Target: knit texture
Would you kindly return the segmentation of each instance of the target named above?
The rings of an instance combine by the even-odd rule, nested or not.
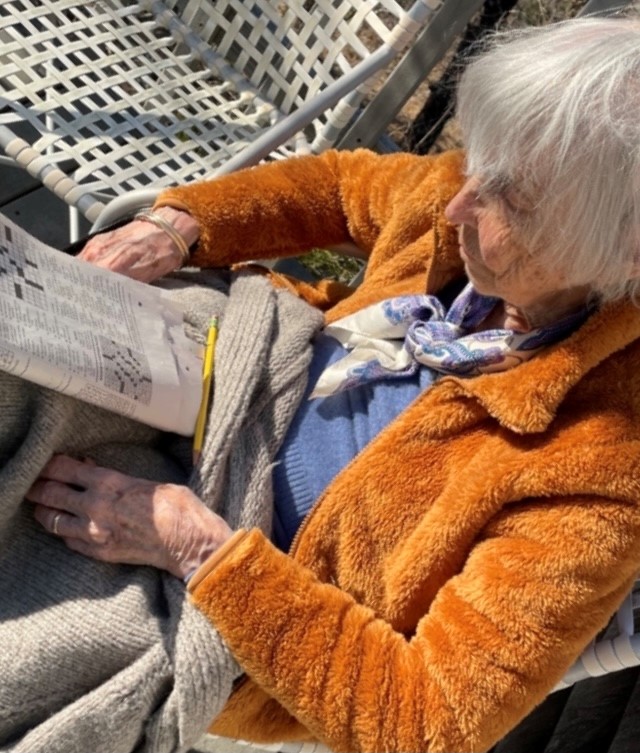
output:
[[[211,314],[218,314],[221,322],[216,354],[214,397],[200,465],[191,470],[191,441],[166,434],[3,373],[0,377],[0,486],[3,490],[0,511],[0,741],[1,750],[55,753],[124,753],[128,751],[178,751],[187,749],[201,736],[228,696],[239,669],[212,625],[187,599],[182,582],[153,568],[104,564],[74,553],[34,522],[32,508],[22,498],[54,451],[90,457],[100,464],[141,477],[175,483],[189,483],[208,506],[224,515],[232,526],[258,526],[268,534],[271,522],[271,463],[305,388],[311,338],[320,325],[320,314],[285,291],[275,291],[265,278],[243,275],[227,279],[222,275],[186,270],[163,282],[186,310],[187,334],[202,343]]]

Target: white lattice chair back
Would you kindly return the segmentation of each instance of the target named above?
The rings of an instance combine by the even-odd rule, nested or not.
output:
[[[2,0],[0,7],[0,144],[9,156],[41,179],[47,178],[52,190],[93,220],[103,206],[84,194],[111,196],[150,186],[161,186],[212,175],[213,170],[266,134],[275,133],[268,148],[271,158],[328,148],[372,82],[372,75],[410,42],[441,0],[418,0],[406,11],[394,0],[305,0],[285,3],[275,0]],[[346,90],[319,115],[304,113],[321,91],[346,80]],[[295,138],[284,137],[273,127],[293,112],[298,130]],[[74,165],[73,180],[60,186],[65,177],[51,172],[51,166]],[[34,129],[33,139],[15,139],[15,126],[24,121]]]
[[[165,5],[179,13],[183,21],[218,52],[279,113],[287,114],[297,109],[338,78],[348,76],[355,67],[383,45],[399,50],[409,42],[440,1],[416,2],[408,9],[393,0],[378,2],[370,0],[321,0],[317,2],[271,2],[263,0],[240,3],[234,0],[165,0]],[[312,143],[321,148],[324,129],[321,124],[335,124],[346,103],[342,100],[337,108],[323,114],[310,130]],[[359,100],[374,83],[370,80],[349,95],[351,101]]]

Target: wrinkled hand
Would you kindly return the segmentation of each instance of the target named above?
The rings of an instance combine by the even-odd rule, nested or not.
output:
[[[78,256],[78,258],[144,282],[151,282],[179,268],[182,262],[181,252],[167,233],[149,222],[141,220],[135,220],[117,229],[100,234],[89,240]],[[198,239],[199,229],[195,220],[187,213],[168,207],[163,207],[155,211],[172,224],[190,246]]]
[[[82,554],[105,562],[152,565],[183,579],[234,534],[224,520],[209,510],[187,487],[153,482],[132,477],[63,455],[57,455],[51,459],[25,497],[35,504],[35,518],[45,529],[61,537],[69,548]]]

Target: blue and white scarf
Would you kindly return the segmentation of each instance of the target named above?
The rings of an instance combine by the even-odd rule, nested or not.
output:
[[[422,364],[440,373],[467,376],[506,370],[531,358],[544,347],[565,337],[585,320],[589,312],[588,307],[555,323],[524,333],[501,328],[476,332],[471,331],[482,322],[501,299],[480,295],[470,282],[453,302],[448,311],[434,295],[408,295],[388,299],[345,317],[326,327],[324,331],[339,341],[351,353],[324,369],[310,397],[325,397],[375,380],[404,378],[414,375]]]

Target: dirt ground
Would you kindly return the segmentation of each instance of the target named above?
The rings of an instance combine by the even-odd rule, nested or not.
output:
[[[520,0],[512,10],[502,16],[498,25],[499,29],[519,27],[529,25],[541,25],[575,16],[588,0]],[[387,129],[387,134],[401,149],[410,151],[412,146],[410,134],[415,120],[429,98],[432,84],[437,81],[451,59],[460,39],[456,38],[448,54],[427,79],[419,87]],[[457,125],[454,118],[450,118],[430,151],[442,151],[446,149],[459,147],[461,143]],[[413,0],[403,0],[402,6],[409,6]],[[470,20],[472,24],[478,22],[479,14]]]

